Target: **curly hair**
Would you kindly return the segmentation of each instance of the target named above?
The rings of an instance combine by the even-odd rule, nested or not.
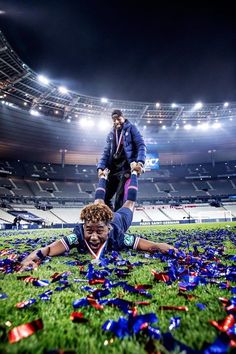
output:
[[[82,209],[80,217],[83,222],[90,222],[95,223],[101,221],[105,222],[105,224],[108,224],[113,218],[113,214],[109,207],[107,205],[100,203],[96,204],[91,204],[87,206]]]

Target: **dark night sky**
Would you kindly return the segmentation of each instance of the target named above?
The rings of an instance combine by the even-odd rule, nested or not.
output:
[[[81,93],[101,97],[144,101],[175,102],[193,102],[200,100],[207,102],[235,101],[236,95],[236,22],[233,9],[233,1],[220,1],[218,5],[213,1],[197,1],[193,0],[186,2],[180,0],[142,1],[138,6],[138,1],[70,0],[44,0],[0,1],[0,15],[0,27],[12,46],[24,62],[37,72],[45,74],[57,84],[62,84]],[[151,1],[157,4],[152,6]]]

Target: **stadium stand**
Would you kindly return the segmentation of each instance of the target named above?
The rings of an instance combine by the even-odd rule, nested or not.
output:
[[[3,222],[9,223],[13,223],[14,217],[6,211],[1,208],[0,209],[0,223]]]
[[[217,171],[213,177],[208,175],[210,170],[207,164],[201,164],[201,173],[207,173],[206,178],[201,175],[194,179],[188,179],[189,174],[199,170],[198,165],[182,166],[163,166],[168,176],[165,181],[155,171],[147,172],[139,179],[139,188],[138,205],[135,210],[133,222],[141,223],[157,222],[166,223],[173,221],[190,222],[194,221],[199,222],[210,220],[232,220],[236,215],[236,202],[234,202],[236,187],[234,174],[235,170],[235,162],[231,162],[231,167],[223,163],[216,163],[212,171]],[[45,177],[46,165],[42,163],[14,161],[1,161],[2,168],[11,168],[12,175],[0,176],[0,195],[2,207],[0,211],[0,223],[13,223],[13,216],[9,214],[7,210],[24,210],[44,219],[44,226],[62,225],[77,222],[83,205],[93,201],[97,178],[96,169],[92,166],[81,166],[67,165],[63,167],[59,164],[49,164],[50,171]],[[219,170],[223,176],[227,171],[227,177],[216,177]],[[33,172],[38,173],[42,177],[30,176]],[[173,169],[179,173],[172,174]],[[66,167],[66,179],[64,178]]]
[[[35,199],[55,200],[60,199],[76,199],[77,201],[86,202],[93,200],[97,178],[96,169],[92,166],[87,166],[78,167],[67,165],[63,167],[59,164],[50,164],[50,170],[58,172],[46,176],[44,175],[32,175],[32,171],[36,168],[38,172],[36,173],[41,173],[44,164],[40,165],[32,162],[1,161],[1,166],[11,166],[12,175],[0,176],[0,198],[12,199],[25,198],[26,200]],[[225,170],[221,170],[221,178],[216,174],[204,177],[201,175],[193,179],[188,179],[190,171],[196,170],[198,165],[192,165],[183,167],[176,165],[175,170],[179,169],[177,176],[172,174],[172,166],[163,166],[170,176],[163,181],[159,174],[158,170],[154,175],[154,171],[148,171],[140,177],[139,184],[139,202],[150,202],[189,199],[190,201],[198,199],[202,199],[207,200],[213,197],[217,197],[222,196],[228,198],[236,194],[236,185],[235,168],[230,172],[225,164],[219,163],[221,168],[225,167]],[[202,171],[206,171],[209,165],[202,164]],[[217,173],[219,169],[218,162],[215,166]],[[79,174],[75,174],[75,169],[80,170]],[[226,177],[222,177],[225,173],[227,169]],[[235,167],[235,161],[231,164]],[[88,177],[88,170],[90,174]]]
[[[230,211],[232,213],[232,217],[234,217],[235,219],[236,215],[236,204],[224,203],[226,204],[223,204],[225,209],[228,211]]]
[[[149,221],[147,220],[156,221],[163,221],[170,220],[170,219],[163,209],[163,207],[151,206],[143,206],[143,214],[147,215],[146,216],[146,220],[145,218],[144,221]],[[135,211],[135,215],[137,212],[137,208]]]
[[[185,208],[177,208],[169,206],[163,206],[161,210],[163,211],[170,221],[171,220],[181,220],[188,219],[189,215],[186,210]]]
[[[133,222],[143,222],[152,220],[150,218],[144,210],[143,206],[142,208],[137,208],[135,211],[133,219]]]
[[[98,97],[85,96],[71,90],[66,94],[61,93],[52,81],[47,85],[40,83],[38,75],[25,64],[13,50],[0,30],[0,59],[3,64],[0,74],[0,113],[1,119],[0,142],[0,218],[5,222],[12,222],[12,216],[6,211],[15,210],[24,210],[33,212],[44,219],[47,225],[76,222],[81,208],[86,204],[93,201],[97,178],[96,163],[103,150],[105,138],[111,125],[110,113],[115,108],[121,109],[129,120],[138,127],[144,137],[150,153],[160,154],[160,169],[147,171],[139,179],[138,207],[133,218],[138,222],[153,222],[189,221],[215,218],[225,220],[235,216],[236,210],[236,102],[203,104],[199,110],[191,104],[157,104],[153,102],[133,102],[110,99],[105,103]],[[93,130],[88,125],[82,126],[80,121],[89,121],[94,124]],[[186,131],[186,121],[192,127]],[[100,131],[99,127],[106,128]]]
[[[42,210],[38,209],[33,206],[19,206],[18,205],[17,210],[21,210],[21,209],[34,214],[35,215],[41,218],[45,221],[46,225],[51,226],[54,224],[61,224],[66,222],[64,221],[63,221],[53,213],[49,210]]]

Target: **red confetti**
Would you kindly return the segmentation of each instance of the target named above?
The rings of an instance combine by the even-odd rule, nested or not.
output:
[[[182,291],[179,291],[178,295],[181,296],[182,296],[188,300],[193,300],[197,298],[197,296],[195,295],[186,293],[181,290]]]
[[[137,307],[133,307],[132,310],[132,314],[133,316],[137,316],[138,312]]]
[[[140,328],[141,330],[146,329],[149,325],[150,324],[146,322],[142,324]]]
[[[88,320],[84,318],[84,317],[83,313],[79,312],[73,312],[72,314],[71,312],[70,319],[70,320],[76,323],[80,323],[87,322]]]
[[[23,301],[16,304],[15,307],[20,308],[18,309],[22,309],[30,306],[35,303],[35,299],[31,299],[29,300]]]
[[[126,265],[128,269],[128,270],[132,270],[134,268],[132,264],[128,264]]]
[[[39,279],[40,278],[32,277],[27,277],[27,278],[23,280],[27,283],[31,283],[35,281],[38,281]]]
[[[217,321],[211,320],[213,321],[209,321],[212,325],[222,332],[227,332],[229,328],[230,328],[235,324],[236,320],[235,320],[233,315],[231,314],[225,318],[225,319]]]
[[[105,281],[105,279],[91,279],[90,281],[89,279],[89,284],[92,285],[99,284],[103,284]]]
[[[15,307],[19,308],[23,308],[29,303],[26,301],[22,301],[24,302],[20,302],[15,305]]]
[[[230,301],[226,298],[221,297],[220,296],[219,301],[222,302],[225,307],[228,303]]]
[[[150,305],[150,302],[148,301],[137,301],[136,300],[135,305],[142,305],[147,306],[145,305]]]
[[[0,251],[0,255],[3,256],[9,254],[11,251],[12,250],[6,249],[7,250],[4,249]]]
[[[39,319],[28,323],[15,327],[8,332],[8,339],[11,344],[19,341],[22,339],[32,335],[33,334],[37,331],[43,329],[43,323],[41,319]]]
[[[55,278],[62,273],[55,272],[55,273],[50,277],[54,279]]]
[[[159,306],[159,310],[172,310],[185,311],[187,312],[188,311],[188,307],[186,306]]]
[[[103,310],[104,308],[104,306],[99,304],[96,299],[91,296],[87,296],[87,299],[90,305],[96,309],[99,310]]]
[[[157,272],[153,270],[150,272],[154,275],[155,279],[160,281],[167,282],[171,279],[170,278],[168,274],[164,273],[160,272],[162,273],[157,273]]]
[[[229,312],[229,311],[235,313],[236,313],[236,306],[235,305],[231,305],[225,308],[225,310]]]
[[[229,289],[231,288],[231,287],[230,283],[227,279],[226,283],[226,287],[224,288]]]
[[[230,340],[230,347],[235,347],[236,349],[236,340]]]
[[[50,277],[54,280],[51,281],[54,282],[60,279],[62,274],[64,273],[59,273],[57,272],[55,273]]]
[[[40,278],[28,276],[17,276],[17,280],[21,280],[26,282],[29,283],[27,282],[32,282],[37,280]]]
[[[182,293],[186,291],[187,291],[187,287],[181,286],[179,288],[179,292],[183,292]]]
[[[19,256],[15,254],[12,254],[8,256],[8,259],[13,260],[17,258]]]
[[[153,288],[152,287],[152,285],[146,284],[137,284],[136,286],[135,284],[135,289],[140,290],[144,290]]]

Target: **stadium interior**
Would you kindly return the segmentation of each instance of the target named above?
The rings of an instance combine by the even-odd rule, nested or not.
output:
[[[236,102],[182,104],[174,103],[169,104],[125,101],[87,96],[57,85],[51,80],[37,74],[22,61],[10,46],[2,32],[0,32],[0,59],[1,63],[0,82],[0,222],[1,229],[12,225],[16,215],[21,215],[24,225],[52,227],[75,224],[78,220],[81,208],[88,203],[93,201],[97,177],[96,164],[102,152],[106,136],[112,124],[110,116],[112,110],[117,107],[124,112],[124,116],[137,126],[144,136],[149,153],[159,158],[160,168],[153,170],[149,167],[140,178],[138,200],[134,216],[134,224],[189,222],[236,220]]]

